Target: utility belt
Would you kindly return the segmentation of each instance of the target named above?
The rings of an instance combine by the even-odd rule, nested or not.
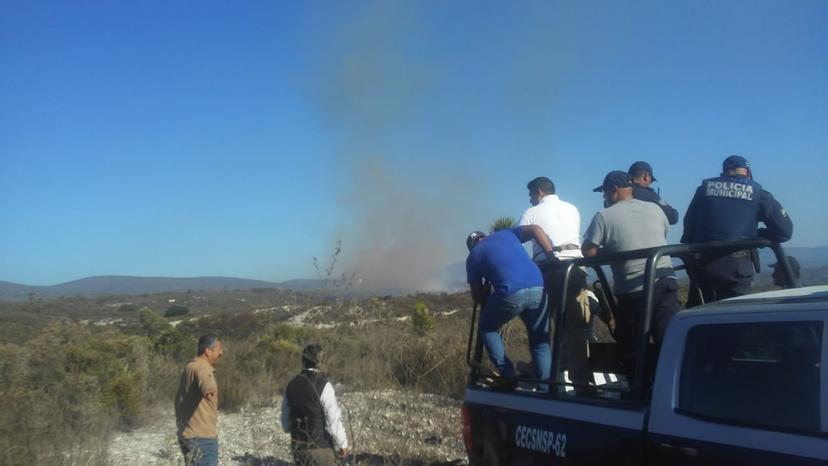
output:
[[[553,251],[556,252],[560,252],[570,250],[580,249],[581,247],[578,245],[572,243],[568,243],[560,246],[553,247]]]
[[[553,252],[559,253],[564,251],[573,250],[580,250],[581,248],[578,244],[568,243],[567,244],[556,246],[552,248]],[[533,261],[539,257],[544,255],[545,253],[544,251],[540,251],[533,256]]]
[[[727,257],[736,258],[752,258],[752,250],[741,250],[725,254],[714,254],[704,253],[697,255],[697,259],[703,264],[709,263],[719,259]]]
[[[729,254],[729,256],[736,258],[747,258],[751,257],[751,250],[744,250],[740,251],[737,251]]]
[[[727,257],[743,260],[749,260],[753,265],[754,269],[758,274],[760,271],[760,261],[758,251],[755,249],[749,249],[745,250],[741,250],[721,255],[714,255],[704,254],[697,256],[697,263],[701,266],[706,266],[715,261]]]

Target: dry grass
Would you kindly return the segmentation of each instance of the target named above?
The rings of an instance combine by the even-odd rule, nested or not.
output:
[[[414,307],[407,297],[400,308],[391,299],[375,299],[363,304],[363,325],[353,316],[330,328],[298,327],[273,323],[273,318],[246,313],[204,318],[190,325],[171,326],[163,317],[146,313],[135,324],[124,328],[104,328],[68,323],[51,324],[23,344],[0,343],[0,464],[106,464],[106,439],[114,430],[126,430],[143,425],[158,408],[171,406],[182,367],[192,355],[196,337],[202,333],[216,333],[225,339],[226,356],[216,369],[220,387],[220,409],[231,413],[245,406],[269,405],[300,367],[300,349],[308,343],[320,343],[325,349],[325,370],[332,380],[357,390],[398,389],[439,394],[457,398],[462,397],[467,371],[465,360],[468,312],[447,316],[433,315],[434,325],[417,328],[398,317],[412,314]],[[447,308],[436,298],[427,307],[442,312]]]

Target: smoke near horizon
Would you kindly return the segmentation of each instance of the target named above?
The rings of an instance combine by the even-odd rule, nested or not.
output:
[[[488,208],[479,191],[500,174],[480,172],[476,164],[476,151],[482,150],[474,132],[448,146],[434,134],[445,129],[436,121],[448,121],[463,129],[465,109],[448,108],[445,115],[424,115],[446,89],[456,89],[459,84],[451,68],[454,59],[449,52],[438,58],[417,52],[424,40],[445,40],[427,38],[428,25],[422,24],[415,4],[390,1],[364,3],[354,16],[338,22],[340,29],[326,32],[325,46],[317,59],[312,97],[325,123],[336,138],[336,168],[344,179],[339,200],[349,219],[333,239],[343,241],[343,267],[346,275],[355,274],[361,287],[372,290],[399,289],[431,291],[447,289],[445,269],[465,258],[464,236],[469,230],[482,228],[472,220],[519,214],[515,212],[483,212]],[[473,111],[483,111],[502,116],[505,130],[514,134],[514,145],[527,162],[533,162],[534,134],[538,134],[549,97],[549,59],[532,61],[543,54],[543,39],[527,33],[527,46],[513,54],[499,50],[514,61],[514,73],[507,72],[503,87],[491,90],[498,111],[479,108],[478,95],[465,96]],[[523,180],[515,185],[516,196],[522,196]]]
[[[317,71],[319,78],[313,96],[328,124],[337,133],[336,168],[345,179],[338,199],[349,219],[340,231],[343,243],[343,268],[346,275],[354,273],[360,287],[371,290],[404,289],[441,290],[440,271],[452,261],[445,233],[458,227],[452,222],[462,217],[463,208],[452,187],[462,176],[449,176],[450,167],[425,166],[418,162],[433,160],[432,154],[415,154],[394,135],[407,131],[419,109],[418,103],[435,77],[424,63],[418,63],[404,53],[405,41],[416,22],[416,15],[404,4],[388,3],[368,4],[340,30],[334,31]]]

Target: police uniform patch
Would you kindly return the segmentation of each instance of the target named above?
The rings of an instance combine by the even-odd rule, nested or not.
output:
[[[706,182],[705,195],[709,197],[732,198],[748,200],[753,200],[753,187],[749,184],[745,184],[731,181],[714,180]]]

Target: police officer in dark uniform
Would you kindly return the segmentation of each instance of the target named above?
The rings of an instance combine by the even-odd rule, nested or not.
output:
[[[663,211],[670,225],[677,224],[679,216],[677,210],[672,207],[661,198],[657,192],[649,186],[658,179],[654,178],[652,168],[650,164],[644,161],[637,161],[631,165],[628,171],[633,184],[633,198],[643,201],[656,203]]]
[[[785,209],[758,183],[753,180],[748,161],[741,156],[733,155],[723,161],[721,176],[704,180],[692,199],[684,218],[684,230],[681,243],[698,243],[710,241],[746,239],[761,237],[780,243],[790,239],[793,231],[793,224]],[[754,273],[754,266],[750,251],[739,251],[725,256],[700,259],[695,275],[706,302],[747,294],[750,290]],[[758,222],[763,222],[766,228],[758,229]]]

